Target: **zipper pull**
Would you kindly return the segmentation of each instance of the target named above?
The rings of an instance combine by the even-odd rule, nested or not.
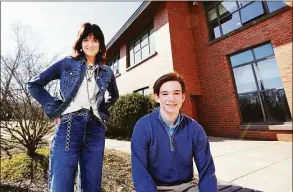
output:
[[[171,151],[174,151],[174,142],[173,144],[174,140],[172,136],[170,139]]]

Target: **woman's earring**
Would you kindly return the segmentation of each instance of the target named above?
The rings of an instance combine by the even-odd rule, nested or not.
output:
[[[82,52],[82,49],[80,49],[80,52]]]

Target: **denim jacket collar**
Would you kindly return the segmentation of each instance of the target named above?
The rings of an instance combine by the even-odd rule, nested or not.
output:
[[[97,63],[97,64],[99,68],[99,69],[106,70],[106,67],[101,63]],[[80,61],[82,65],[83,64],[86,64],[86,58],[85,57],[81,57]]]

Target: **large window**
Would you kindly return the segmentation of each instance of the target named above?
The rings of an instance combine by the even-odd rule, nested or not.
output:
[[[149,87],[144,87],[144,88],[133,91],[134,93],[138,93],[144,95],[149,95],[150,94],[149,89]]]
[[[120,59],[119,55],[113,58],[113,59],[108,62],[108,66],[110,66],[114,73],[116,75],[120,74],[119,69],[119,57]]]
[[[230,60],[232,67],[234,76],[242,118],[243,123],[258,123],[277,124],[288,121],[291,121],[291,116],[279,71],[275,59],[272,44],[268,43],[261,46],[253,48],[243,52],[230,56]]]
[[[224,35],[236,29],[241,27],[247,23],[255,19],[260,17],[271,13],[281,8],[286,6],[286,3],[281,1],[224,1],[222,2],[205,2],[205,5],[209,27],[210,40],[215,39]]]
[[[152,28],[148,30],[147,30],[134,41],[130,44],[129,49],[129,62],[127,66],[128,67],[130,67],[136,64],[145,59],[155,52],[154,32],[154,29]]]

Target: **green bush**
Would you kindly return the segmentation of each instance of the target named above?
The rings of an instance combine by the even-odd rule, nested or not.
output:
[[[107,124],[107,128],[106,135],[108,138],[125,139],[130,139],[133,131],[134,126],[138,119],[147,114],[153,111],[155,104],[154,100],[149,96],[145,96],[137,93],[134,93],[121,96],[116,103],[112,106],[110,108],[111,117],[109,122]]]
[[[34,160],[25,153],[14,154],[11,158],[1,160],[1,181],[20,182],[24,181],[25,180],[30,180],[33,182],[45,181],[47,178],[48,163],[49,149],[47,148],[43,148],[36,151],[37,155]]]

